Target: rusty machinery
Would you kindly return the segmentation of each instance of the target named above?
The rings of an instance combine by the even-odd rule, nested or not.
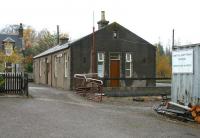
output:
[[[77,93],[90,99],[91,100],[97,101],[100,102],[102,101],[103,89],[103,83],[102,81],[98,79],[97,73],[90,73],[88,74],[75,74],[74,77],[74,89]]]

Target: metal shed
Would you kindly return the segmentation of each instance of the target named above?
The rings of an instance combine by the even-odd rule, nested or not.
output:
[[[171,97],[173,102],[177,103],[181,103],[187,106],[190,102],[193,105],[200,105],[200,44],[191,44],[193,45],[178,46],[174,47],[172,54],[172,90]]]

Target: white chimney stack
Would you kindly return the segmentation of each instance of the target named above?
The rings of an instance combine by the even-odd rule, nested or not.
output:
[[[106,21],[105,16],[105,11],[101,11],[101,20],[97,22],[98,24],[98,29],[102,29],[104,27],[108,25],[109,21]]]
[[[101,21],[105,21],[105,11],[101,11]]]

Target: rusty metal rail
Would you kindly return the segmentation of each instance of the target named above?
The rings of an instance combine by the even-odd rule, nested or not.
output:
[[[74,77],[74,87],[75,85],[74,89],[77,93],[83,96],[88,98],[88,99],[100,102],[102,101],[103,89],[103,81],[96,78],[98,78],[98,77],[96,73],[91,73],[87,74],[75,74]]]

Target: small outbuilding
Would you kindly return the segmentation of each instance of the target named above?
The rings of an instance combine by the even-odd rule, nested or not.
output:
[[[185,105],[185,106],[192,105],[200,105],[200,63],[200,44],[191,44],[189,45],[179,46],[175,46],[172,53],[172,84],[171,97],[173,102]]]
[[[142,38],[138,36],[119,24],[115,22],[110,24],[105,18],[105,14],[103,11],[102,13],[101,19],[98,23],[98,30],[90,34],[79,39],[74,41],[70,41],[69,42],[67,38],[63,38],[59,45],[53,47],[34,57],[34,79],[36,83],[46,84],[50,86],[55,87],[66,89],[73,89],[73,78],[74,74],[90,73],[92,68],[91,51],[94,43],[96,56],[95,55],[96,71],[100,78],[125,78],[112,80],[107,81],[105,85],[109,87],[123,87],[146,86],[150,86],[155,85],[155,81],[145,80],[132,80],[129,78],[155,78],[156,56],[156,48],[151,44]]]

